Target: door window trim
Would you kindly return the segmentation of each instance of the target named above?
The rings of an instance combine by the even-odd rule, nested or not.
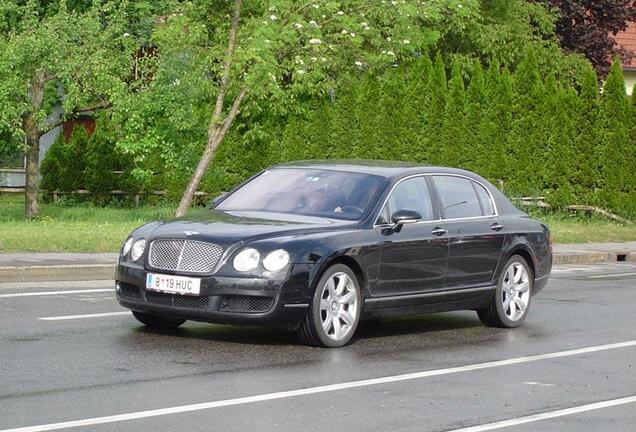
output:
[[[425,223],[468,220],[495,218],[499,216],[498,210],[496,203],[492,194],[488,187],[481,182],[465,175],[450,173],[421,173],[419,174],[413,174],[400,179],[392,186],[375,216],[373,228],[378,227],[385,227],[393,225],[391,224],[378,224],[377,222],[382,212],[395,188],[401,183],[406,180],[418,177],[424,177],[427,181],[429,188],[433,187],[437,200],[439,200],[437,190],[431,177],[436,176],[446,176],[462,178],[478,184],[484,188],[488,194],[490,200],[495,214],[489,215],[476,216],[457,218],[442,218],[441,212],[439,208],[436,209],[438,219],[422,221],[417,222],[409,225],[415,225]],[[481,204],[479,197],[475,191],[479,203]],[[436,201],[435,206],[439,207],[439,202]]]

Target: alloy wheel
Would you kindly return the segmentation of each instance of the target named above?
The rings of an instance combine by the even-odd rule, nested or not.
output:
[[[506,270],[503,281],[502,286],[501,298],[503,310],[507,317],[512,321],[518,321],[523,317],[529,303],[530,297],[530,286],[528,270],[521,262],[513,262]]]
[[[335,341],[339,341],[347,337],[354,327],[359,309],[358,304],[359,300],[356,288],[352,279],[345,272],[337,272],[332,275],[322,287],[320,303],[320,319],[324,333],[331,339]]]

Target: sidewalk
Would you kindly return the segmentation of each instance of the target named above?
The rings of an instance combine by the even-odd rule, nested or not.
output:
[[[101,280],[113,278],[118,253],[11,253],[9,254],[0,254],[0,283],[5,282],[69,281],[74,280]],[[627,261],[636,262],[636,242],[620,243],[558,244],[554,245],[554,264],[580,264]]]

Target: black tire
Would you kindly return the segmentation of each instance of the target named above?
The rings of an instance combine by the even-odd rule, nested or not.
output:
[[[360,283],[356,275],[348,266],[341,264],[335,264],[327,269],[322,276],[315,288],[313,298],[308,311],[302,323],[296,332],[301,342],[307,345],[314,346],[334,348],[343,346],[349,343],[357,328],[362,310],[362,299]],[[343,273],[347,275],[352,282],[351,286],[355,291],[357,297],[357,301],[355,307],[355,315],[351,325],[345,336],[337,340],[331,337],[323,328],[322,321],[321,303],[323,291],[327,282],[333,277],[339,273]]]
[[[508,259],[503,267],[498,279],[498,283],[492,300],[486,307],[476,310],[481,321],[488,326],[492,327],[507,328],[515,328],[521,325],[527,316],[531,303],[534,281],[534,276],[530,267],[525,259],[518,255],[513,255]],[[504,308],[505,298],[508,294],[504,287],[506,280],[506,274],[509,268],[518,265],[524,266],[527,276],[528,292],[526,304],[522,313],[519,313],[518,305],[514,305],[517,312],[515,319],[511,319],[507,311],[512,313],[509,308]]]
[[[184,319],[172,318],[160,315],[157,315],[143,312],[135,311],[131,311],[136,319],[145,325],[150,328],[157,329],[176,329],[187,321]]]

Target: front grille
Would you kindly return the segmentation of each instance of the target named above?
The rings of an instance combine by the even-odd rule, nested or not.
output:
[[[164,270],[179,271],[195,273],[208,273],[212,272],[222,256],[223,250],[221,246],[211,243],[189,240],[155,240],[150,244],[149,259],[149,265],[154,268]]]
[[[158,305],[169,306],[188,309],[207,309],[209,300],[209,297],[199,297],[183,295],[179,295],[159,293],[148,291],[146,291],[146,298],[147,302]]]
[[[246,296],[231,295],[225,297],[219,310],[229,312],[266,312],[272,307],[273,299],[270,297]]]

